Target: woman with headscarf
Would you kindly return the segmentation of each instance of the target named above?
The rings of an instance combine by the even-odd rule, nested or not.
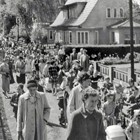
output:
[[[18,106],[17,120],[17,124],[18,140],[22,139],[27,140],[46,140],[47,133],[46,128],[46,122],[48,121],[50,114],[50,107],[49,105],[45,94],[37,91],[37,84],[35,80],[31,80],[27,82],[27,87],[28,91],[22,95],[20,96]]]

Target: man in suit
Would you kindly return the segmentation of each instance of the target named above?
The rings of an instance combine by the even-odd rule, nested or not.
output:
[[[89,56],[87,54],[87,50],[84,50],[83,53],[83,55],[81,55],[80,60],[80,64],[83,68],[83,70],[87,72],[89,68]]]
[[[69,71],[71,67],[70,60],[69,62],[69,57],[67,57],[65,63],[64,61],[63,67],[65,71],[65,72],[69,72]]]
[[[77,49],[73,48],[72,53],[70,55],[70,63],[74,62],[73,61],[73,60],[77,60],[77,55],[76,50]]]

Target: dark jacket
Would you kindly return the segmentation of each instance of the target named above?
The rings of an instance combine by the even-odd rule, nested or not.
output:
[[[71,66],[70,62],[67,63],[66,60],[63,65],[64,70],[67,72],[70,70]]]
[[[68,135],[67,140],[106,140],[106,136],[103,124],[102,115],[102,114],[97,111],[95,111],[91,114],[89,114],[89,113],[85,111],[84,107],[81,107],[81,108],[72,113],[72,115],[71,120],[69,124]]]

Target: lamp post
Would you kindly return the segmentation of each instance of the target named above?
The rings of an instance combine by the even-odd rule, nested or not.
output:
[[[133,7],[132,0],[129,0],[129,6],[130,16],[129,14],[130,20],[130,52],[131,56],[130,54],[131,58],[131,77],[133,80],[134,81],[135,80],[134,71],[134,45],[133,32]]]

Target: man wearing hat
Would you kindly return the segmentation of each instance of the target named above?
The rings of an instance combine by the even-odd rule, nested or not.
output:
[[[73,60],[77,60],[77,55],[75,47],[74,49],[73,47],[72,52],[70,55],[70,61],[72,64]]]
[[[99,96],[96,90],[92,89],[87,89],[85,93],[82,97],[83,104],[80,107],[80,108],[72,113],[71,121],[70,121],[68,129],[68,133],[67,140],[106,140],[106,136],[103,123],[102,114],[96,110],[96,107],[98,103],[99,97]]]
[[[80,58],[80,64],[83,68],[84,71],[88,71],[89,67],[89,56],[87,54],[87,50],[84,49],[83,53]]]
[[[35,80],[31,80],[27,82],[27,85],[28,91],[24,94],[20,96],[19,101],[17,117],[17,125],[18,139],[24,138],[24,140],[46,140],[46,122],[48,121],[50,114],[50,107],[46,98],[45,94],[37,91],[37,84]]]

